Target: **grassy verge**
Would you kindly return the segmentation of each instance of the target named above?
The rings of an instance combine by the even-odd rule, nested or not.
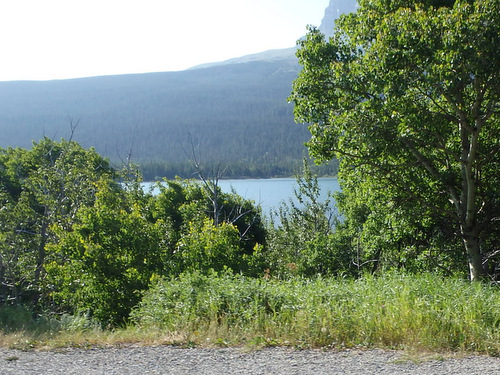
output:
[[[82,323],[61,325],[55,332],[53,327],[30,339],[44,345],[57,346],[112,345],[120,343],[203,345],[244,345],[252,347],[283,345],[299,348],[316,348],[373,347],[440,352],[445,351],[468,351],[500,355],[500,290],[495,287],[453,279],[444,279],[434,275],[386,275],[382,277],[367,277],[356,280],[322,279],[262,280],[229,275],[211,276],[191,274],[175,279],[162,281],[147,292],[140,306],[133,312],[132,325],[125,329],[112,331],[103,331]],[[0,335],[0,344],[10,335],[20,334],[18,330]],[[20,342],[17,336],[10,345]],[[24,336],[34,331],[24,330]]]

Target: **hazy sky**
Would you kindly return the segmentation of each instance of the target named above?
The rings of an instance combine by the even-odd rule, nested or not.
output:
[[[270,49],[292,47],[300,36],[304,35],[308,24],[319,26],[330,0],[0,0],[0,81],[13,80],[41,80],[142,72],[182,70],[198,64],[224,60]]]

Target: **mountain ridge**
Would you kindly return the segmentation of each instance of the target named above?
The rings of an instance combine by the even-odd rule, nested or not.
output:
[[[293,174],[293,169],[299,168],[307,151],[304,144],[310,136],[306,126],[295,124],[292,105],[287,101],[293,82],[301,68],[295,56],[296,46],[284,49],[265,51],[220,62],[199,65],[183,71],[116,75],[44,81],[16,81],[0,82],[0,147],[31,147],[31,143],[45,136],[52,138],[67,138],[71,136],[85,147],[94,147],[101,154],[116,162],[126,159],[131,155],[134,162],[156,166],[166,174],[188,163],[194,150],[203,161],[238,165],[249,176],[256,169],[266,170],[265,174],[276,176]],[[338,0],[331,0],[322,23],[322,28],[332,8],[338,6]],[[71,126],[77,125],[76,131],[71,135]],[[161,164],[171,167],[160,169]],[[154,176],[163,172],[151,172]]]
[[[31,147],[31,141],[47,136],[57,138],[70,136],[70,123],[79,124],[72,138],[85,147],[95,147],[99,153],[117,162],[132,153],[133,161],[140,163],[161,161],[172,164],[187,163],[193,141],[197,151],[205,160],[249,164],[274,164],[292,160],[296,163],[305,153],[304,143],[308,137],[307,128],[294,123],[293,108],[287,101],[292,82],[298,72],[298,64],[253,61],[178,72],[148,73],[133,75],[109,76],[50,81],[28,81],[0,83],[0,147]]]

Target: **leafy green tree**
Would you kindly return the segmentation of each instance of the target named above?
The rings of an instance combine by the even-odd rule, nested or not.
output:
[[[0,150],[0,193],[2,208],[0,212],[2,244],[0,248],[0,274],[4,299],[18,302],[29,297],[36,306],[42,294],[42,281],[45,276],[45,265],[52,255],[47,252],[47,245],[58,240],[54,233],[54,228],[58,227],[64,230],[70,230],[75,221],[77,211],[82,207],[93,204],[95,189],[95,182],[103,176],[113,176],[114,172],[109,163],[92,149],[84,149],[74,141],[63,140],[59,142],[46,138],[38,142],[34,142],[31,150],[9,148]]]
[[[193,182],[171,181],[156,196],[143,191],[138,171],[129,165],[122,171],[116,171],[92,149],[87,150],[71,140],[58,142],[46,138],[34,144],[32,150],[14,149],[0,150],[0,303],[30,302],[38,308],[87,313],[104,325],[116,326],[127,321],[129,313],[151,281],[159,277],[196,269],[202,270],[231,268],[235,272],[253,273],[258,267],[265,235],[259,208],[235,194],[226,194],[217,189],[217,200],[219,225],[215,225],[213,213],[213,197],[208,190]]]
[[[244,266],[242,257],[238,230],[231,224],[223,222],[216,226],[211,218],[206,218],[199,222],[190,222],[188,232],[179,240],[177,252],[181,262],[183,271],[200,271],[204,273],[211,271],[221,271],[227,268],[236,272],[242,271]]]
[[[366,272],[375,272],[393,268],[404,269],[411,272],[434,271],[447,275],[466,272],[462,254],[463,245],[448,221],[431,216],[425,217],[415,210],[412,214],[409,207],[404,209],[396,205],[386,196],[387,190],[361,188],[363,182],[352,178],[343,182],[343,191],[336,193],[334,197],[338,207],[344,218],[341,222],[337,223],[334,235],[338,246],[344,247],[344,252],[353,254],[353,265],[358,269],[357,273]]]
[[[188,180],[174,180],[159,184],[160,193],[152,199],[152,210],[153,220],[159,220],[172,228],[168,240],[172,254],[170,269],[175,273],[179,273],[184,270],[187,258],[181,255],[180,249],[193,249],[193,247],[185,247],[186,235],[194,242],[195,231],[202,231],[204,240],[212,236],[220,236],[227,235],[228,252],[234,251],[234,237],[233,228],[237,233],[237,250],[232,261],[225,265],[236,272],[255,273],[263,270],[263,265],[256,263],[255,255],[261,253],[265,240],[266,234],[260,208],[255,206],[254,203],[239,196],[235,193],[222,193],[219,187],[213,186],[209,189],[197,182]],[[214,189],[217,189],[217,198],[218,226],[214,218]],[[219,269],[215,262],[224,263],[222,259],[218,260],[212,259],[208,268]],[[223,225],[224,229],[216,230],[210,227],[209,222],[216,227]],[[224,259],[223,251],[219,253]],[[205,183],[210,184],[210,180]]]
[[[131,310],[140,300],[142,291],[146,290],[152,280],[165,273],[167,262],[168,252],[163,243],[162,239],[165,234],[165,228],[161,222],[154,224],[149,219],[147,200],[138,199],[142,194],[138,191],[124,189],[103,179],[96,183],[96,199],[92,206],[82,207],[77,213],[77,222],[70,231],[64,231],[61,227],[57,233],[60,240],[49,249],[59,257],[46,266],[53,289],[51,296],[59,307],[88,314],[103,324],[114,326],[125,323]]]
[[[499,216],[500,136],[500,2],[496,0],[472,1],[410,1],[360,0],[358,12],[342,17],[336,24],[333,37],[327,41],[318,30],[311,28],[297,54],[303,69],[294,83],[291,99],[295,104],[296,120],[310,124],[311,139],[308,144],[311,154],[320,160],[341,159],[340,176],[345,186],[361,191],[360,196],[378,192],[379,206],[391,207],[394,219],[410,216],[415,223],[419,220],[445,225],[446,232],[455,233],[462,240],[471,279],[478,280],[485,276],[484,262],[492,257],[498,247]]]

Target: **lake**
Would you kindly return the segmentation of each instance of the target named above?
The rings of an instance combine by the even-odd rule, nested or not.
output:
[[[257,204],[261,206],[264,214],[269,215],[271,208],[277,208],[282,201],[288,202],[290,198],[295,199],[294,191],[297,187],[296,178],[273,178],[271,179],[235,179],[219,180],[219,186],[223,192],[230,193],[233,188],[238,195],[248,199],[252,200]],[[334,192],[340,190],[339,184],[337,178],[318,178],[318,183],[321,190],[321,198],[326,199],[328,192]],[[148,186],[147,182],[144,186]]]

